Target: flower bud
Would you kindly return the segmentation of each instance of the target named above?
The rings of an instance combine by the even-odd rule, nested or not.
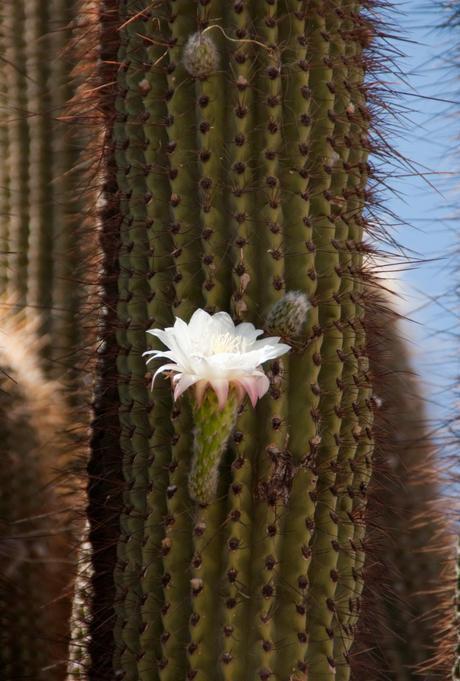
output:
[[[305,294],[299,291],[289,291],[286,295],[274,304],[268,313],[266,321],[266,330],[271,333],[284,337],[293,337],[300,335],[302,327],[306,320],[310,304]]]
[[[183,62],[186,69],[191,76],[202,79],[206,78],[217,70],[219,63],[219,54],[216,46],[212,39],[206,34],[198,32],[191,35],[188,39],[183,52]]]

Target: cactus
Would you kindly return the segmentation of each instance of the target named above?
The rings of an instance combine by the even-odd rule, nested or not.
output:
[[[70,622],[70,636],[68,652],[68,665],[66,681],[82,681],[86,676],[86,672],[89,666],[89,617],[88,606],[91,600],[88,596],[88,587],[91,582],[92,574],[91,546],[88,540],[88,525],[83,528],[79,549],[72,607]]]
[[[460,553],[459,546],[457,546],[456,580],[455,609],[454,627],[456,640],[454,662],[454,666],[452,672],[452,677],[454,680],[460,679]]]
[[[62,497],[67,490],[59,473],[68,465],[70,444],[65,433],[69,419],[62,392],[58,384],[45,378],[38,362],[42,343],[37,336],[39,321],[22,312],[14,312],[12,300],[2,300],[0,356],[0,413],[2,452],[0,510],[1,533],[0,540],[1,563],[0,578],[1,623],[0,650],[0,667],[3,679],[26,678],[59,680],[64,678],[73,567],[71,553],[74,543],[72,518]]]
[[[71,170],[79,155],[79,147],[70,137],[64,107],[77,82],[70,75],[71,61],[66,54],[78,6],[73,0],[5,1],[2,5],[0,27],[0,85],[2,100],[0,115],[0,142],[2,154],[0,194],[0,328],[2,452],[6,457],[0,482],[0,541],[2,548],[1,590],[2,632],[0,647],[1,678],[63,679],[66,671],[68,624],[72,591],[74,532],[80,520],[69,514],[68,495],[72,495],[72,507],[81,512],[81,486],[73,476],[67,476],[83,453],[81,442],[82,420],[89,417],[79,411],[86,396],[65,390],[83,336],[78,317],[85,288],[74,286],[85,267],[80,230],[76,228],[79,171]],[[66,403],[73,403],[72,422]]]
[[[78,82],[71,76],[72,60],[66,52],[72,35],[72,24],[78,9],[75,0],[27,1],[5,0],[2,6],[0,45],[0,84],[3,102],[0,114],[0,133],[2,148],[2,179],[0,192],[1,232],[0,270],[0,294],[7,294],[21,304],[35,310],[41,319],[41,334],[48,338],[42,349],[45,371],[55,377],[61,376],[75,366],[75,354],[82,339],[78,315],[84,295],[84,286],[75,287],[75,279],[82,281],[85,264],[82,231],[77,226],[79,203],[78,170],[73,168],[80,152],[79,143],[72,137],[66,114],[67,103]]]
[[[362,572],[352,567],[362,562],[366,484],[372,472],[372,401],[363,322],[362,277],[365,188],[369,172],[369,93],[363,77],[369,61],[369,45],[377,29],[356,3],[250,2],[117,2],[107,0],[99,9],[102,62],[98,64],[97,93],[104,131],[105,197],[100,233],[107,266],[101,280],[102,295],[110,302],[104,324],[90,472],[90,521],[95,560],[104,552],[104,572],[95,564],[93,583],[93,622],[89,678],[160,679],[304,679],[350,678],[349,654],[359,606]],[[269,365],[270,392],[254,409],[244,402],[218,472],[217,498],[198,505],[188,492],[193,443],[194,416],[187,393],[174,403],[168,383],[158,378],[151,394],[144,359],[149,327],[166,328],[176,316],[188,321],[196,309],[231,312],[235,322],[248,321],[262,327],[289,291],[309,302],[306,318],[286,328],[294,336],[290,355]],[[115,500],[121,472],[124,480],[122,498],[118,497],[119,535],[114,522],[116,504],[104,518],[104,494]],[[103,520],[117,545],[116,555],[103,544]],[[120,441],[116,441],[116,409],[119,415]]]
[[[74,113],[88,140],[88,200],[95,199],[98,216],[84,248],[81,228],[74,231],[68,203],[77,177],[66,172],[74,158],[72,146],[52,146],[49,133],[63,131],[54,118],[75,89],[64,60],[45,60],[45,50],[62,57],[78,9],[64,0],[6,3],[1,19],[1,84],[17,115],[1,110],[0,143],[5,151],[0,198],[6,218],[2,223],[1,285],[16,292],[20,304],[42,307],[41,329],[50,332],[46,356],[66,366],[84,332],[77,317],[81,300],[71,279],[99,274],[100,312],[87,308],[100,334],[88,476],[88,525],[78,569],[68,671],[69,679],[143,681],[212,680],[346,681],[359,678],[364,639],[374,630],[371,648],[388,640],[367,623],[377,613],[369,575],[377,554],[385,567],[394,567],[397,556],[372,552],[374,491],[381,483],[380,448],[374,457],[374,420],[373,375],[379,379],[379,363],[372,365],[372,334],[386,316],[369,323],[369,288],[377,285],[366,265],[366,210],[371,204],[369,151],[383,151],[370,136],[372,119],[379,121],[379,96],[373,100],[371,73],[382,66],[379,23],[370,6],[351,0],[235,0],[232,4],[219,0],[106,0],[79,4],[77,37],[95,70],[73,100]],[[265,367],[266,396],[240,381],[251,397],[251,403],[235,388],[204,381],[194,397],[190,387],[180,396],[181,378],[171,377],[175,391],[159,376],[151,389],[144,354],[148,353],[147,330],[168,328],[175,317],[188,322],[199,308],[211,314],[228,313],[247,330],[253,324],[280,336],[292,349]],[[6,609],[18,624],[3,647],[8,674],[42,679],[49,665],[47,653],[33,655],[33,630],[20,598]],[[34,451],[47,432],[45,416],[39,432],[33,417],[26,424],[21,408],[29,408],[29,395],[17,397],[27,381],[15,364],[19,382],[8,394],[19,410],[10,437],[27,445],[14,451],[27,475],[47,462]],[[414,646],[406,660],[391,641],[390,673],[403,680],[408,665],[421,663],[433,628],[415,628],[409,616],[389,602],[380,622],[399,617]],[[438,496],[437,481],[414,482],[418,469],[411,459],[411,495]],[[410,572],[409,597],[423,613],[427,604],[416,593],[421,561]],[[448,553],[446,528],[435,523],[410,533],[416,543],[432,526],[439,530],[443,555]],[[23,593],[36,578],[17,564]],[[19,518],[32,522],[30,510],[24,505]],[[39,628],[52,637],[52,625],[39,621]],[[6,537],[4,546],[18,546],[18,537]],[[3,515],[16,524],[17,507]],[[163,352],[154,340],[153,358]],[[30,487],[18,477],[21,494]],[[51,385],[38,373],[41,388]],[[398,413],[397,396],[390,405]]]
[[[452,523],[446,511],[446,500],[441,490],[443,482],[439,454],[434,447],[418,379],[413,369],[407,340],[403,336],[400,321],[387,297],[370,290],[371,301],[368,306],[367,341],[375,393],[375,473],[368,491],[368,513],[371,520],[365,542],[373,547],[364,567],[368,577],[362,601],[369,609],[361,622],[352,657],[355,679],[379,678],[407,681],[421,677],[427,681],[450,677],[456,634],[452,613],[454,590],[455,540]]]

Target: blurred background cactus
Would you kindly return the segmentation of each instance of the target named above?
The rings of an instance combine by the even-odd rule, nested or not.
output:
[[[199,681],[347,681],[382,677],[407,681],[421,670],[430,681],[452,670],[454,647],[449,638],[441,660],[432,646],[441,634],[454,588],[451,578],[441,600],[435,586],[452,564],[452,540],[438,510],[441,492],[418,389],[408,378],[408,359],[391,313],[368,292],[381,286],[374,276],[370,240],[380,233],[374,213],[379,177],[368,157],[383,158],[390,151],[380,128],[386,104],[382,75],[392,68],[392,56],[383,49],[388,31],[372,4],[345,0],[198,0],[7,1],[1,13],[1,142],[5,161],[0,168],[1,236],[0,272],[3,290],[17,306],[36,309],[43,385],[73,407],[84,404],[91,369],[94,392],[87,476],[87,524],[80,547],[72,615],[67,597],[59,635],[71,638],[68,668],[51,652],[32,653],[34,626],[54,639],[53,624],[33,622],[9,600],[4,612],[18,625],[4,642],[7,677],[45,678],[41,669],[93,681],[176,681],[181,678]],[[188,321],[195,309],[230,312],[236,322],[248,321],[291,344],[291,353],[267,365],[270,390],[254,409],[244,401],[219,469],[216,499],[200,505],[188,495],[195,421],[187,393],[174,404],[169,383],[159,378],[152,392],[145,362],[148,329],[169,327],[176,316]],[[14,444],[11,455],[18,471],[15,483],[48,509],[42,478],[49,481],[49,460]],[[19,541],[8,533],[20,522],[31,522],[37,512],[16,495],[14,511],[5,506],[5,546],[13,547],[17,566]],[[22,416],[8,424],[11,432],[41,443],[33,420]],[[26,378],[14,366],[14,387],[5,391],[12,406],[24,389],[23,409],[29,409]],[[53,433],[71,430],[82,418],[66,411]],[[61,551],[52,526],[40,526],[50,551]],[[22,588],[34,583],[24,560],[16,570]],[[43,616],[54,613],[40,599],[32,604]],[[57,486],[44,484],[57,494],[58,514],[64,497]],[[56,457],[56,467],[62,472],[70,459]],[[64,565],[58,574],[69,586],[70,573]],[[39,597],[60,601],[51,588]],[[31,477],[30,454],[41,473]],[[70,55],[77,56],[78,71],[72,73]],[[15,345],[30,346],[14,331]],[[79,442],[69,463],[83,453]]]
[[[455,556],[452,518],[448,512],[443,489],[449,481],[433,442],[432,426],[427,417],[420,381],[414,370],[410,350],[412,343],[405,335],[407,324],[392,311],[391,297],[373,289],[369,292],[373,306],[372,317],[367,320],[368,348],[373,378],[376,415],[374,425],[376,470],[369,488],[369,525],[366,539],[372,549],[366,560],[365,572],[369,575],[362,600],[367,611],[362,617],[353,660],[358,674],[371,673],[373,679],[392,679],[400,681],[422,678],[426,681],[450,678],[457,635],[454,611]]]
[[[81,335],[78,313],[85,290],[84,271],[85,258],[81,243],[82,237],[79,196],[82,189],[76,166],[81,147],[68,123],[67,105],[76,87],[76,79],[71,76],[72,58],[67,52],[72,36],[72,22],[76,16],[79,3],[72,0],[41,0],[21,1],[6,0],[2,5],[0,29],[0,48],[2,56],[0,71],[0,133],[2,156],[0,175],[0,254],[1,290],[17,301],[18,306],[33,309],[40,322],[39,332],[45,336],[42,351],[44,371],[54,377],[61,376],[76,365],[75,355]]]
[[[1,605],[0,670],[1,678],[65,679],[71,602],[76,559],[74,555],[80,524],[78,515],[82,503],[81,484],[70,473],[79,463],[82,453],[81,438],[83,421],[82,398],[75,395],[75,387],[86,379],[79,354],[83,338],[82,303],[87,283],[83,278],[87,260],[81,244],[83,230],[76,224],[81,189],[77,165],[80,143],[72,136],[66,107],[78,81],[71,76],[72,62],[67,52],[78,4],[67,0],[5,0],[0,11],[0,374],[2,472],[0,486],[0,601]]]
[[[64,678],[66,666],[70,608],[74,567],[72,552],[74,545],[74,516],[70,509],[77,501],[65,502],[68,481],[61,477],[72,452],[66,431],[69,421],[65,400],[60,386],[44,376],[39,362],[43,343],[37,334],[39,320],[24,312],[14,313],[7,301],[2,301],[0,360],[0,422],[2,461],[0,477],[0,602],[1,606],[0,669],[3,679],[30,678],[39,680]]]

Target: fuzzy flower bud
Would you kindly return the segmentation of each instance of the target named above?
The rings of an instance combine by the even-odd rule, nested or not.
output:
[[[218,69],[219,65],[219,53],[215,44],[211,38],[206,34],[198,32],[191,35],[188,39],[185,46],[183,54],[183,63],[188,73],[195,78],[205,79]]]
[[[274,333],[285,338],[299,336],[306,320],[308,311],[311,306],[305,294],[299,291],[289,291],[286,295],[274,304],[268,313],[266,321],[266,328],[270,333]]]

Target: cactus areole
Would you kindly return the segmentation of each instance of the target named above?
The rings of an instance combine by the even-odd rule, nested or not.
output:
[[[372,396],[364,326],[363,236],[369,172],[371,79],[364,74],[383,57],[371,58],[376,21],[353,0],[259,0],[167,0],[160,2],[107,0],[100,5],[98,85],[90,91],[98,99],[104,125],[105,200],[100,217],[101,246],[104,257],[101,285],[106,308],[90,470],[97,471],[89,489],[94,566],[89,679],[134,681],[306,681],[347,681],[362,592],[367,484],[372,474]],[[172,384],[147,372],[145,354],[164,363],[153,371],[170,374]],[[104,544],[104,522],[115,548],[116,554]],[[154,350],[149,350],[147,331],[152,330]]]

